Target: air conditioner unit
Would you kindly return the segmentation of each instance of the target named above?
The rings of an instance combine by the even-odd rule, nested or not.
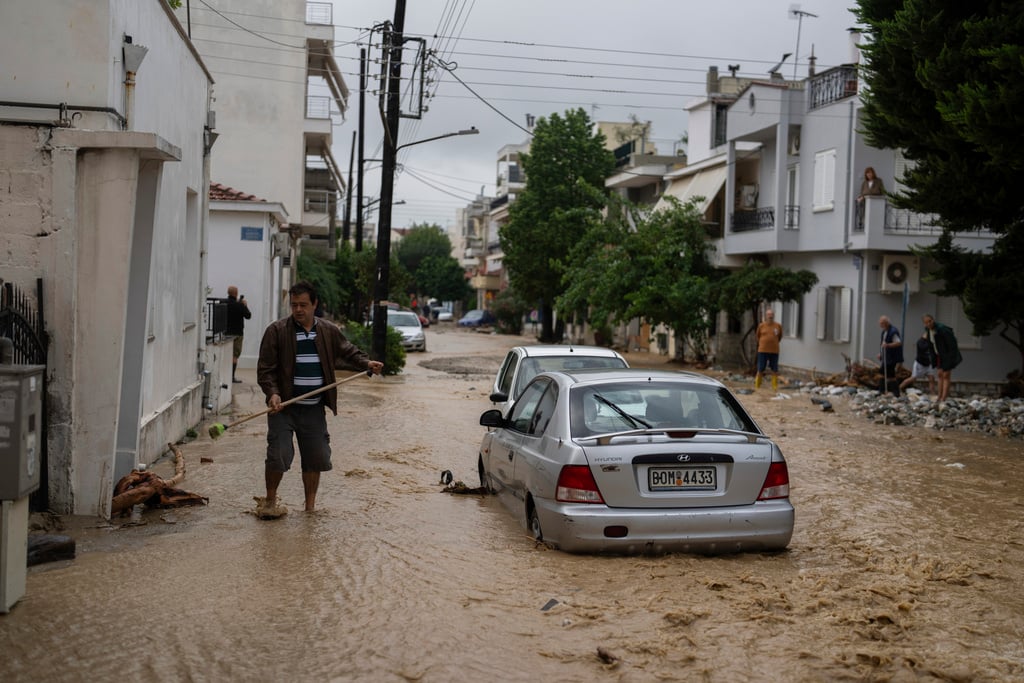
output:
[[[881,277],[880,292],[903,292],[905,285],[909,287],[909,292],[915,292],[919,291],[920,276],[919,259],[911,255],[893,254],[883,255],[881,270]]]
[[[286,253],[289,247],[289,241],[290,237],[287,232],[278,232],[273,235],[273,238],[274,256],[280,255]]]
[[[799,133],[794,133],[789,139],[789,156],[798,156],[800,151],[800,137]]]

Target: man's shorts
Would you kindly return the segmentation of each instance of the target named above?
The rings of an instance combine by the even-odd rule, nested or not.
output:
[[[912,378],[915,379],[927,376],[935,377],[937,374],[936,368],[919,364],[917,361],[913,361]]]
[[[243,336],[236,336],[233,341],[233,358],[237,358],[241,355],[243,344]]]
[[[298,442],[302,472],[324,472],[332,469],[330,439],[326,423],[325,407],[321,404],[309,406],[292,404],[280,412],[268,415],[267,450],[265,464],[270,471],[283,472],[290,470],[295,454],[293,439]]]
[[[767,365],[774,373],[778,373],[778,365],[779,353],[773,353],[757,352],[757,373],[763,373]]]

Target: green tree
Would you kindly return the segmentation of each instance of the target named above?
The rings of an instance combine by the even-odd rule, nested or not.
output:
[[[1024,166],[1024,137],[1020,133],[1024,107],[1024,4],[1009,0],[959,4],[943,0],[860,0],[858,15],[873,37],[864,50],[866,58],[865,130],[869,141],[876,147],[900,149],[915,165],[902,180],[909,190],[894,200],[905,208],[938,215],[947,237],[922,251],[940,264],[933,276],[945,277],[941,294],[960,298],[976,332],[1002,327],[1001,335],[1020,350],[1024,369],[1024,317],[1014,302],[1019,299],[1019,279],[998,270],[1004,264],[1024,261],[1024,200],[1015,188]],[[992,252],[968,254],[953,247],[949,234],[986,229],[995,234],[996,244]]]
[[[542,318],[541,341],[554,341],[558,338],[553,327],[552,303],[563,290],[563,279],[570,250],[584,235],[588,226],[605,204],[604,180],[614,167],[613,155],[606,149],[604,134],[592,132],[590,119],[582,109],[565,112],[565,117],[555,114],[538,120],[529,152],[521,160],[527,179],[525,189],[510,206],[510,219],[499,235],[511,286],[526,300],[540,302]]]
[[[600,223],[595,223],[571,253],[570,265],[565,274],[566,291],[558,300],[560,310],[584,314],[594,327],[600,331],[609,319],[618,322],[641,318],[653,324],[665,324],[674,330],[679,339],[688,339],[699,357],[706,352],[707,332],[714,309],[711,287],[718,274],[708,259],[710,245],[693,201],[684,205],[671,198],[671,208],[655,212],[615,199],[609,207],[608,217]]]
[[[497,320],[497,330],[502,333],[518,335],[522,333],[523,325],[523,319],[530,307],[513,289],[508,288],[498,294],[493,301],[492,310]]]
[[[334,262],[330,261],[320,252],[313,250],[303,250],[298,257],[297,266],[299,280],[309,281],[316,289],[320,302],[325,309],[333,313],[339,312],[344,304],[345,293],[340,286],[335,270]]]
[[[463,267],[451,256],[447,255],[432,255],[423,259],[415,273],[416,285],[420,293],[427,294],[436,298],[441,301],[462,301],[469,292],[469,287]]]
[[[441,227],[435,224],[417,224],[413,223],[407,234],[399,241],[395,248],[395,252],[399,261],[409,274],[415,276],[420,265],[423,260],[432,256],[447,257],[451,256],[452,246],[449,236]]]
[[[739,319],[747,312],[752,312],[753,324],[745,333],[741,342],[741,350],[749,365],[750,359],[746,357],[746,341],[750,334],[754,332],[758,323],[758,314],[760,305],[765,302],[784,301],[796,301],[811,290],[818,281],[817,275],[807,270],[794,271],[778,267],[768,267],[758,263],[749,263],[742,268],[731,273],[716,284],[717,302],[718,308]]]

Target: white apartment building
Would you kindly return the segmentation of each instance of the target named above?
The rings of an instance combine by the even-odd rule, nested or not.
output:
[[[227,281],[243,279],[255,269],[271,268],[278,286],[267,302],[256,289],[249,305],[270,311],[273,318],[287,313],[287,289],[293,283],[298,252],[302,249],[319,249],[334,258],[339,196],[346,188],[342,173],[331,151],[334,127],[341,123],[348,107],[349,92],[334,55],[333,3],[298,0],[218,0],[216,7],[194,2],[176,12],[216,80],[214,91],[217,137],[211,156],[211,179],[216,183],[263,199],[282,208],[289,221],[278,229],[289,238],[271,249],[268,243],[259,253],[272,256],[274,263],[256,264],[248,262],[256,253],[243,242],[240,230],[235,241],[221,240],[210,250],[210,272]],[[247,334],[241,367],[254,367],[259,337]],[[266,231],[263,240],[271,240],[273,232]],[[211,296],[224,296],[218,289]]]

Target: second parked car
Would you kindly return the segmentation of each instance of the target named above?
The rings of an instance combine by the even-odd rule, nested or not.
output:
[[[488,310],[484,309],[473,309],[466,313],[458,322],[458,326],[465,327],[477,327],[494,324],[496,320],[495,316]]]
[[[541,372],[560,370],[574,370],[592,368],[603,368],[612,369],[629,367],[622,355],[611,349],[597,346],[571,345],[531,345],[513,347],[507,354],[495,378],[490,399],[503,415],[507,415],[529,381]]]

